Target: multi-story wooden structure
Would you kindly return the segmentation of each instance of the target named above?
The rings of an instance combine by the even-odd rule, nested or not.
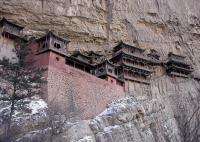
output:
[[[99,64],[100,64],[105,61],[105,56],[94,52],[95,51],[91,51],[87,54],[82,53],[78,51],[74,52],[71,56],[67,56],[66,59],[66,64],[67,64],[79,69],[92,74],[95,74],[95,67]]]
[[[125,80],[129,80],[146,84],[149,84],[149,76],[150,76],[152,72],[150,63],[151,63],[150,59],[144,54],[144,49],[139,48],[125,44],[126,43],[121,42],[119,45],[114,48],[114,54],[112,59],[110,60],[115,64],[119,66],[116,69],[116,73],[119,79]]]
[[[150,64],[153,69],[153,74],[152,72],[151,79],[153,80],[159,76],[161,76],[165,73],[165,69],[163,67],[162,60],[160,60],[160,55],[156,50],[152,49],[150,49],[150,53],[147,54],[147,56],[150,60],[151,61]]]
[[[192,71],[193,73],[193,69],[192,66],[185,61],[185,56],[178,55],[171,52],[168,55],[168,59],[166,63],[166,73],[167,71],[168,75],[175,76],[184,77],[188,77],[188,76]]]
[[[116,87],[123,86],[124,86],[124,80],[119,79],[117,75],[116,74],[116,68],[117,66],[112,63],[108,60],[103,61],[102,63],[98,64],[95,66],[95,70],[94,72],[95,76],[99,77],[99,78],[107,80],[108,82],[116,86]]]
[[[3,18],[0,22],[0,31],[2,35],[12,39],[17,38],[19,38],[21,34],[20,31],[21,33],[21,29],[22,31],[24,27],[18,25],[13,23],[13,22],[8,21],[7,19]]]
[[[38,42],[39,46],[37,50],[37,54],[39,54],[49,51],[55,52],[62,55],[62,56],[66,56],[67,54],[66,50],[67,44],[70,42],[68,41],[67,40],[60,37],[53,33],[54,32],[49,31],[47,34],[40,38],[36,40]]]
[[[93,51],[90,51],[88,55],[91,59],[91,63],[94,64],[98,64],[104,61],[105,60],[105,56],[97,53]]]
[[[149,59],[144,53],[145,50],[143,49],[128,45],[122,42],[114,48],[114,55],[112,59],[111,60],[113,63],[118,65],[117,70],[116,68],[116,73],[119,78],[120,79],[125,80],[129,80],[146,84],[149,84],[149,77],[152,72],[152,71],[150,68],[150,61]]]
[[[170,75],[186,77],[193,71],[193,68],[185,61],[185,57],[171,53],[169,53],[167,62],[163,63],[160,59],[160,55],[155,50],[151,50],[151,51],[147,56],[144,54],[145,50],[140,48],[129,45],[122,42],[115,47],[113,51],[113,57],[108,61],[103,55],[96,53],[92,51],[87,54],[83,54],[79,52],[69,55],[66,51],[67,45],[69,41],[58,36],[52,32],[48,32],[46,35],[36,40],[34,45],[31,45],[35,51],[34,53],[40,57],[41,63],[48,64],[52,64],[46,60],[52,61],[59,67],[58,61],[61,59],[60,63],[61,62],[95,75],[96,76],[102,78],[111,77],[115,79],[120,81],[124,81],[129,80],[142,83],[149,84],[149,78],[152,73],[152,68],[156,66],[160,66],[164,64],[166,68],[166,72]],[[16,58],[15,52],[12,52],[15,46],[15,40],[21,37],[21,32],[23,29],[23,27],[15,24],[3,18],[0,22],[0,58],[6,55],[11,59]]]
[[[49,31],[46,35],[38,39],[33,39],[28,42],[28,45],[32,50],[31,54],[26,59],[33,59],[37,62],[33,63],[37,67],[45,67],[49,70],[43,74],[48,83],[43,86],[43,90],[46,100],[51,103],[56,100],[56,106],[63,107],[65,113],[69,106],[70,113],[76,110],[80,112],[81,109],[81,116],[87,119],[89,117],[96,115],[105,109],[106,105],[112,101],[126,96],[128,94],[122,91],[125,91],[129,92],[134,91],[136,87],[148,88],[149,86],[137,84],[131,81],[145,84],[149,84],[149,79],[152,72],[152,67],[157,68],[162,71],[166,69],[167,73],[174,76],[187,77],[194,69],[185,61],[185,57],[171,53],[168,56],[167,62],[160,60],[160,56],[154,49],[146,56],[144,48],[143,49],[128,45],[122,42],[114,48],[114,52],[113,56],[110,60],[106,60],[104,56],[91,51],[89,54],[85,54],[78,52],[71,55],[66,51],[68,41]],[[9,58],[13,57],[11,53],[14,47],[15,39],[20,37],[20,33],[23,28],[13,23],[8,21],[5,18],[0,21],[0,58],[5,55]],[[101,78],[99,79],[82,71],[87,72]],[[193,75],[193,78],[200,81],[198,76]],[[80,71],[68,66],[69,65],[82,70]],[[158,77],[157,73],[154,77]],[[119,88],[116,91],[115,88]],[[108,81],[101,80],[104,79]],[[77,107],[77,109],[73,107]]]
[[[32,58],[38,62],[36,62],[34,64],[35,66],[44,67],[51,67],[49,66],[55,67],[58,69],[64,69],[65,62],[65,58],[67,55],[66,47],[67,47],[68,42],[66,39],[62,38],[50,31],[51,32],[49,32],[40,38],[38,39],[33,39],[30,41],[29,42],[29,48],[31,48],[33,54],[28,58]]]
[[[115,73],[115,65],[110,62],[111,61],[106,60],[105,61],[101,63],[96,65],[95,70],[95,75],[100,78],[107,78],[105,77],[110,76],[114,78],[118,78],[117,77]]]
[[[149,54],[146,55],[153,60],[159,60],[160,59],[160,55],[159,54],[156,50],[152,49],[151,49]]]
[[[78,51],[69,56],[66,56],[66,64],[67,64],[74,67],[86,72],[93,74],[94,74],[95,65],[96,64],[92,63],[92,60],[90,56],[85,55]]]
[[[15,47],[16,41],[18,39],[22,39],[21,36],[21,31],[22,31],[24,27],[20,26],[9,21],[4,18],[0,21],[0,59],[1,59],[5,56],[9,59],[13,61],[16,61],[16,55],[13,51]]]

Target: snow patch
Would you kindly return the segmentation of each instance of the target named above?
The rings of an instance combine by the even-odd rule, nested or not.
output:
[[[116,129],[121,127],[119,125],[115,125],[113,126],[109,126],[104,128],[104,132],[108,133],[113,131],[113,129]]]
[[[11,106],[8,106],[0,109],[0,114],[1,114],[6,111],[6,112],[9,111],[10,107]]]
[[[32,96],[34,97],[24,99],[17,102],[16,101],[14,113],[12,118],[14,122],[23,123],[23,121],[27,120],[28,119],[36,119],[38,117],[43,117],[47,116],[47,108],[48,108],[47,104],[44,100],[39,97],[41,96]],[[11,106],[10,102],[6,101],[0,101],[0,121],[3,121],[3,119],[8,117],[10,112],[10,108]]]
[[[132,97],[126,97],[126,98],[114,101],[110,104],[106,110],[99,114],[99,116],[107,116],[115,114],[119,114],[121,112],[119,111],[126,110],[128,108],[130,108],[130,106],[134,106],[138,105],[138,101],[137,103],[136,98]]]
[[[45,102],[41,99],[37,100],[35,100],[31,101],[28,105],[28,109],[29,107],[32,111],[32,115],[39,113],[39,111],[47,108],[47,103]]]
[[[86,136],[81,139],[76,142],[94,142],[93,138],[90,136]]]

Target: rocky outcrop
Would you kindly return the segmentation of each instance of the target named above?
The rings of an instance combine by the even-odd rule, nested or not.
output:
[[[152,83],[151,88],[151,95],[146,95],[133,97],[129,97],[112,103],[105,111],[98,116],[91,120],[90,126],[92,130],[95,135],[96,141],[101,142],[166,142],[168,141],[173,142],[184,141],[182,136],[182,132],[180,128],[186,121],[190,119],[193,113],[198,105],[199,97],[200,97],[199,92],[200,87],[198,82],[189,79],[187,80],[183,80],[176,78],[170,78],[165,76],[158,79]],[[188,134],[191,130],[187,130]]]

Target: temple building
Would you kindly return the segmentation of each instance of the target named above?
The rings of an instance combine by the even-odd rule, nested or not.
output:
[[[168,74],[172,78],[172,82],[180,79],[174,77],[180,77],[181,82],[186,78],[190,77],[198,81],[200,81],[199,71],[193,72],[194,70],[190,64],[185,59],[186,57],[169,52],[167,60],[163,60],[158,51],[154,49],[150,49],[150,52],[147,54],[145,49],[140,48],[123,43],[125,42],[120,42],[113,50],[112,55],[109,53],[105,55],[93,51],[85,52],[76,51],[70,54],[68,50],[67,51],[69,40],[61,37],[50,31],[39,38],[32,37],[26,44],[32,51],[24,60],[34,60],[33,64],[28,64],[32,67],[43,67],[47,69],[42,76],[48,82],[42,85],[43,98],[51,105],[62,110],[70,115],[73,113],[79,118],[89,119],[95,116],[104,110],[108,104],[115,100],[123,98],[129,95],[139,96],[151,94],[151,88],[155,83],[154,80],[164,80]],[[17,41],[25,40],[21,37],[23,28],[3,18],[0,22],[0,60],[5,56],[13,61],[17,61],[17,57],[15,52],[13,52],[16,46]],[[153,85],[149,85],[151,81]]]
[[[74,67],[86,72],[93,74],[95,74],[95,71],[96,65],[100,64],[105,61],[105,56],[94,52],[95,51],[91,51],[87,54],[82,53],[79,51],[74,52],[72,55],[69,56],[66,56],[66,64],[67,64]]]
[[[15,47],[16,40],[18,39],[22,39],[21,36],[21,31],[22,31],[24,27],[18,25],[11,22],[4,18],[0,21],[0,59],[1,59],[6,55],[7,58],[13,61],[17,60],[16,59],[16,55],[13,51]]]
[[[95,65],[97,64],[92,63],[92,58],[89,56],[85,55],[82,53],[78,51],[69,56],[66,56],[66,64],[70,65],[71,66],[79,69],[88,73],[94,74]]]
[[[171,52],[168,55],[168,59],[166,63],[166,71],[168,75],[182,77],[187,78],[189,74],[192,74],[190,73],[194,71],[193,70],[192,66],[185,61],[186,56],[185,58],[185,56],[178,55]]]
[[[156,50],[152,49],[151,49],[149,54],[147,54],[148,57],[155,61],[158,61],[160,59],[160,55],[159,54]]]
[[[151,66],[151,62],[150,60],[144,53],[145,50],[143,49],[128,45],[122,42],[114,48],[114,53],[113,57],[110,61],[119,66],[116,69],[116,73],[119,79],[124,80],[124,81],[128,80],[141,83],[147,84],[151,83],[149,81],[150,78],[149,78],[152,72]]]
[[[124,85],[124,81],[118,78],[118,76],[116,74],[116,68],[117,66],[112,63],[108,60],[106,60],[101,63],[96,65],[95,68],[95,72],[94,72],[96,76],[102,79],[104,79],[108,81],[109,83],[119,87],[120,86],[122,87]]]
[[[167,62],[160,60],[160,54],[156,50],[152,49],[150,51],[146,56],[145,50],[137,47],[126,44],[124,42],[120,42],[113,50],[112,58],[108,59],[105,55],[100,54],[93,51],[88,52],[87,54],[77,51],[70,55],[67,50],[68,40],[61,37],[50,31],[38,39],[33,39],[28,42],[28,46],[32,49],[33,54],[28,57],[37,60],[34,66],[43,67],[48,66],[55,67],[58,69],[64,69],[65,65],[69,65],[73,67],[96,76],[96,77],[107,80],[109,82],[116,85],[123,86],[127,82],[136,82],[144,84],[150,84],[150,78],[153,79],[154,77],[161,76],[167,72],[167,74],[172,76],[187,77],[193,72],[192,66],[185,61],[185,57],[180,55],[169,53],[168,56]],[[21,39],[21,32],[24,28],[11,22],[3,18],[0,22],[0,60],[6,55],[6,57],[12,60],[16,60],[16,55],[13,51],[16,45],[16,40]]]
[[[91,56],[91,60],[92,64],[98,64],[105,60],[105,56],[97,53],[93,51],[90,51],[88,55],[90,58]]]
[[[95,75],[100,78],[105,78],[106,76],[110,76],[114,78],[118,78],[117,77],[115,73],[115,65],[110,62],[111,61],[106,60],[105,61],[97,65],[96,64],[95,71]]]
[[[51,65],[59,69],[60,69],[64,68],[65,62],[65,58],[67,55],[66,47],[69,42],[69,41],[63,38],[62,38],[50,31],[42,37],[38,39],[30,41],[29,43],[29,47],[32,49],[33,55],[29,58],[34,58],[37,62],[36,61],[35,66],[37,66],[42,67]]]
[[[37,41],[39,45],[38,49],[37,50],[37,54],[39,54],[49,51],[55,52],[64,56],[66,56],[67,55],[66,50],[66,46],[69,42],[67,40],[60,37],[54,34],[53,32],[49,31],[46,35],[38,39],[37,40]]]
[[[158,78],[156,77],[161,76],[165,73],[165,70],[162,65],[162,60],[160,60],[160,54],[154,49],[150,49],[150,53],[147,54],[147,56],[150,60],[151,61],[150,64],[153,70],[153,72],[151,76],[151,79],[154,80],[154,78]]]

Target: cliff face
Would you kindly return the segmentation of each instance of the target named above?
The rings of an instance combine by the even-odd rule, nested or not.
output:
[[[14,20],[32,30],[26,33],[39,35],[41,32],[49,29],[57,32],[64,37],[68,37],[71,41],[69,47],[70,49],[81,48],[87,50],[108,50],[120,40],[126,41],[131,44],[137,44],[141,47],[147,49],[152,48],[157,49],[162,55],[166,55],[170,51],[185,53],[189,56],[194,63],[199,62],[192,57],[193,56],[198,57],[198,52],[200,28],[199,22],[200,13],[199,9],[200,3],[196,0],[187,1],[183,0],[174,1],[174,0],[127,0],[50,0],[37,0],[33,1],[29,0],[9,0],[11,1],[1,0],[0,3],[0,16]]]
[[[109,51],[118,41],[122,40],[128,43],[137,45],[142,48],[148,49],[155,49],[164,57],[171,51],[180,54],[186,55],[189,62],[193,64],[195,71],[199,74],[200,64],[200,4],[198,0],[111,0],[19,0],[0,0],[0,16],[13,20],[27,27],[24,32],[30,35],[40,35],[44,31],[50,29],[58,33],[64,37],[68,37],[71,42],[68,47],[71,50],[79,49],[84,50],[88,50]],[[161,76],[153,79],[150,86],[132,85],[131,89],[132,91],[130,95],[135,96],[134,98],[123,100],[111,105],[106,111],[110,111],[110,113],[103,113],[86,124],[84,123],[79,127],[76,125],[69,129],[68,137],[64,135],[69,141],[82,141],[119,142],[130,142],[134,141],[138,142],[143,141],[147,142],[151,141],[162,142],[169,141],[174,142],[182,140],[181,129],[181,123],[193,113],[198,104],[200,84],[192,79],[187,79],[171,78],[165,75]],[[75,136],[73,132],[78,130],[80,136]],[[88,133],[84,132],[87,128]],[[91,131],[88,126],[90,124]]]
[[[123,99],[112,103],[108,108],[108,109],[98,116],[91,120],[90,125],[93,132],[95,136],[97,141],[104,142],[166,142],[168,141],[173,142],[186,141],[183,131],[186,131],[187,134],[191,133],[192,128],[188,128],[184,127],[185,124],[193,126],[196,120],[195,118],[189,123],[186,122],[190,119],[198,104],[199,100],[199,90],[200,88],[199,83],[191,80],[184,80],[174,79],[164,76],[151,83],[151,91],[150,95],[145,96],[145,95],[132,98]],[[195,135],[193,131],[192,134],[186,136],[188,141],[195,141]]]

